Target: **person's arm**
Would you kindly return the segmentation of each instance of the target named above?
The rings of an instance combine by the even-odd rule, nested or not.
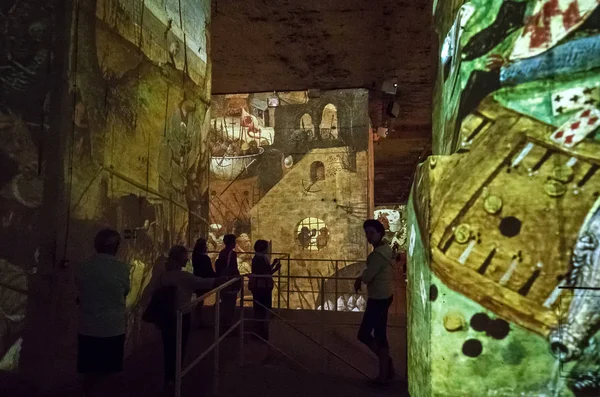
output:
[[[124,292],[124,296],[126,296],[130,293],[131,289],[131,272],[132,266],[126,264],[124,272],[125,272]]]
[[[201,278],[193,275],[193,274],[182,271],[180,271],[178,275],[179,279],[179,286],[189,291],[204,290],[211,290],[215,283],[215,278]]]
[[[374,252],[369,255],[367,259],[366,268],[361,275],[355,280],[354,287],[355,292],[360,291],[362,283],[366,284],[373,280],[374,277],[380,272],[382,268],[385,264],[385,259],[379,254]]]
[[[275,259],[270,267],[270,274],[272,275],[278,271],[279,271],[281,267],[281,263],[280,259]]]
[[[363,283],[368,283],[372,281],[375,276],[379,273],[385,264],[385,260],[383,256],[377,253],[372,253],[367,259],[366,269],[363,272],[360,277]]]

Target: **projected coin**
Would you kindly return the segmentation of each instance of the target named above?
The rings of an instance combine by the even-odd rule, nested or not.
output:
[[[568,166],[564,165],[566,166],[562,166],[556,167],[554,168],[554,172],[553,179],[554,179],[563,183],[567,183],[573,179],[574,173],[572,168]]]
[[[499,196],[491,195],[485,199],[484,204],[485,211],[489,213],[490,214],[497,214],[502,208],[503,203],[501,198]]]
[[[554,180],[548,180],[545,184],[544,189],[546,193],[547,194],[552,197],[559,197],[563,195],[566,191],[567,189],[565,185],[558,181]]]
[[[469,240],[471,236],[471,229],[469,225],[467,224],[461,224],[455,229],[454,234],[455,239],[459,244],[463,244],[469,241]]]

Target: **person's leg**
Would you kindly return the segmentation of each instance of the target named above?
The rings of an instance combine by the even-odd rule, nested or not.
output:
[[[265,331],[265,323],[267,311],[266,306],[267,302],[266,301],[265,294],[263,292],[255,294],[254,299],[254,309],[256,324],[256,331],[258,335],[262,338],[266,340],[268,337]]]
[[[260,335],[260,326],[261,312],[262,308],[260,305],[259,296],[256,292],[252,294],[253,298],[253,330],[257,333],[255,334]]]
[[[237,298],[237,295],[232,293],[225,293],[222,298],[221,317],[221,333],[225,333],[230,328],[234,318]]]
[[[376,313],[375,310],[376,310],[374,300],[368,299],[366,307],[360,327],[357,336],[358,340],[364,344],[372,351],[378,356],[378,349],[374,339],[372,333],[374,326]]]
[[[167,323],[162,327],[161,332],[162,342],[163,346],[164,368],[164,377],[165,385],[174,382],[175,378],[175,369],[176,353],[175,349],[176,345],[176,341],[175,324]]]
[[[183,315],[182,320],[182,339],[181,356],[182,364],[184,359],[185,355],[191,327],[191,314],[187,314]]]
[[[389,298],[378,302],[378,313],[374,327],[374,339],[378,349],[379,371],[378,379],[383,380],[389,379],[393,377],[391,360],[387,335],[388,311],[394,297]]]
[[[78,368],[80,373],[84,373],[83,385],[84,389],[84,395],[87,397],[99,396],[105,394],[99,389],[99,385],[107,381],[111,376],[122,371],[123,366],[125,335],[121,335],[112,337],[98,338],[78,335],[79,343],[78,352]]]
[[[200,328],[204,327],[203,314],[204,301],[200,301],[199,303],[198,301],[195,311],[195,326],[199,328]],[[197,291],[196,293],[197,297],[201,296],[204,292],[205,291]]]
[[[264,327],[265,340],[269,340],[269,319],[270,315],[269,311],[267,311],[272,309],[272,292],[270,291],[266,294],[265,299],[265,306],[268,310],[266,310],[265,308]]]

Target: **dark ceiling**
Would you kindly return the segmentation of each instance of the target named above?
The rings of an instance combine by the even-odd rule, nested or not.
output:
[[[375,205],[399,203],[407,201],[415,167],[431,150],[431,103],[434,71],[432,49],[433,35],[431,11],[431,0],[301,0],[213,0],[212,36],[213,82],[212,90],[215,94],[288,90],[356,88],[361,87],[372,89],[372,97],[377,100],[381,81],[391,76],[398,76],[400,112],[387,139],[375,143]]]

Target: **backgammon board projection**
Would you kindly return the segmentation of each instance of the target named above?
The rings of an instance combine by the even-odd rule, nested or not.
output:
[[[440,45],[432,118],[433,156],[418,167],[408,207],[408,292],[409,386],[412,397],[455,397],[459,396],[498,397],[600,397],[600,0],[447,0],[434,2],[434,22]]]
[[[571,149],[560,146],[551,140],[551,127],[503,108],[492,101],[486,101],[465,120],[461,134],[469,152],[447,162],[437,162],[430,174],[435,181],[434,198],[436,205],[431,208],[433,271],[453,289],[475,300],[504,318],[544,336],[557,327],[559,320],[558,312],[567,312],[569,299],[559,299],[569,284],[571,253],[577,239],[579,229],[599,196],[600,188],[600,145],[596,143],[583,143]]]

